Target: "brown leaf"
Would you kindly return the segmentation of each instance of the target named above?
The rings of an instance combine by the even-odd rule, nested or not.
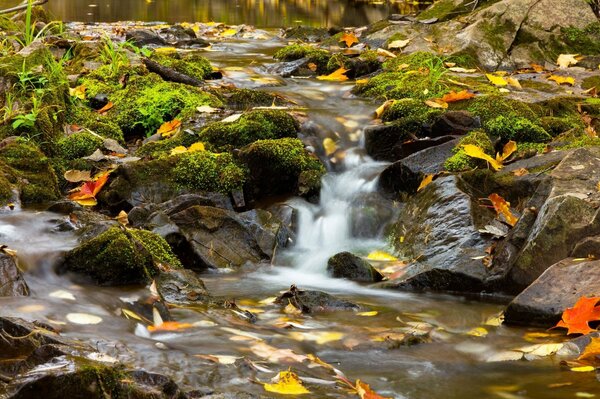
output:
[[[515,216],[514,216],[510,209],[510,203],[503,198],[499,195],[495,193],[491,193],[488,197],[492,204],[498,215],[503,215],[510,226],[514,226],[519,219]]]

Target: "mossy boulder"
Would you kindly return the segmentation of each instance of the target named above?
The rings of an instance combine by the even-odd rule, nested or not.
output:
[[[387,122],[399,119],[408,119],[415,123],[425,123],[430,121],[437,116],[444,112],[441,110],[429,107],[422,101],[410,98],[404,99],[394,101],[389,108],[386,109],[381,118],[385,122]]]
[[[215,93],[224,103],[233,108],[239,110],[247,110],[259,106],[269,106],[275,104],[278,99],[275,95],[259,90],[232,88],[223,93]]]
[[[95,150],[102,147],[103,143],[103,139],[87,131],[82,131],[80,132],[74,133],[66,137],[59,139],[57,143],[57,152],[59,156],[66,160],[72,160],[91,155]]]
[[[467,106],[467,110],[471,112],[474,116],[480,117],[482,124],[499,116],[511,116],[525,118],[535,123],[539,122],[539,114],[541,107],[526,103],[500,95],[488,95],[484,96],[478,96],[468,102]]]
[[[177,183],[187,188],[208,191],[213,191],[227,193],[236,190],[241,189],[246,178],[246,170],[235,163],[231,155],[227,153],[216,154],[205,151],[189,153],[180,156],[172,172]]]
[[[536,142],[534,143],[546,142],[550,140],[551,136],[539,125],[526,118],[510,115],[508,116],[500,115],[492,119],[487,121],[484,125],[485,130],[489,133],[490,136],[501,139],[505,141],[512,140],[519,142]]]
[[[276,139],[288,137],[295,138],[299,130],[299,124],[294,117],[283,111],[277,110],[256,110],[244,114],[236,122],[217,122],[210,124],[199,133],[199,141],[208,142],[216,149],[220,151],[235,148],[240,148],[257,140]]]
[[[484,168],[487,166],[486,161],[468,156],[465,152],[463,148],[466,145],[475,145],[481,148],[486,153],[493,157],[494,155],[494,147],[488,135],[483,131],[477,130],[471,132],[461,139],[453,150],[454,154],[444,162],[444,167],[447,171],[456,172],[462,171],[479,167]]]
[[[21,200],[25,203],[39,203],[58,199],[60,195],[56,174],[53,169],[49,158],[36,146],[21,139],[17,139],[0,148],[0,166],[4,179],[0,179],[4,198],[8,192],[7,182],[19,190]]]
[[[323,165],[317,158],[306,151],[303,144],[300,140],[292,138],[284,138],[273,140],[259,140],[241,149],[239,156],[241,162],[247,166],[249,173],[246,188],[251,198],[256,199],[279,195],[294,195],[303,192],[310,194],[316,193],[320,187],[320,176],[326,172]],[[312,186],[306,187],[300,187],[299,181],[307,181]]]
[[[110,138],[122,143],[124,142],[123,132],[118,124],[113,120],[114,114],[109,112],[108,114],[104,115],[99,114],[83,104],[76,104],[71,106],[67,115],[67,121],[72,124],[89,130],[105,138]]]
[[[317,66],[316,71],[319,75],[328,72],[330,68],[329,68],[328,64],[332,56],[328,51],[311,46],[300,44],[291,44],[277,51],[274,56],[275,59],[286,62],[293,61],[306,57],[309,63],[313,63]],[[337,69],[332,66],[331,68]]]
[[[212,73],[213,69],[209,61],[204,57],[196,53],[191,53],[183,55],[174,52],[173,55],[166,55],[154,53],[151,58],[156,61],[165,66],[173,69],[176,71],[199,80],[203,80],[209,77]]]
[[[127,229],[120,227],[113,227],[96,237],[84,242],[66,254],[64,263],[59,267],[59,271],[76,273],[88,277],[96,284],[106,286],[113,286],[135,284],[148,284],[159,272],[159,264],[165,264],[173,268],[182,268],[181,263],[172,252],[168,244],[162,237],[145,230]]]

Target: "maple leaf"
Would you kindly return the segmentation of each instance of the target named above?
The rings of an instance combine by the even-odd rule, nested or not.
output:
[[[344,32],[341,37],[339,41],[339,42],[343,42],[345,43],[347,47],[351,47],[354,44],[359,43],[359,41],[357,37],[351,32]]]
[[[287,371],[283,371],[278,374],[278,382],[274,384],[270,384],[266,383],[263,386],[266,391],[271,392],[282,394],[296,395],[310,393],[302,384],[301,380],[298,378],[297,374],[289,370]]]
[[[600,320],[600,306],[596,306],[596,302],[600,301],[600,297],[580,297],[572,308],[567,308],[562,315],[562,320],[557,323],[555,327],[562,327],[568,329],[567,334],[586,334],[595,330],[589,327],[588,323],[591,321],[596,321]]]
[[[584,350],[576,360],[599,360],[596,358],[600,357],[600,338],[596,337],[592,337],[590,343],[586,346]]]
[[[319,76],[316,78],[320,80],[337,81],[343,81],[348,80],[348,78],[345,74],[348,70],[342,67],[340,68],[329,75],[325,75]]]
[[[84,206],[93,206],[97,204],[95,197],[106,183],[111,172],[112,171],[107,171],[98,174],[91,180],[84,183],[78,188],[71,193],[68,198]]]
[[[519,219],[510,211],[510,203],[503,198],[499,195],[495,193],[491,193],[488,197],[492,203],[492,204],[498,215],[503,214],[508,224],[514,226]]]
[[[361,399],[390,399],[392,398],[387,398],[379,395],[372,390],[369,385],[357,379],[355,388],[357,392]]]
[[[442,100],[447,103],[455,102],[465,100],[471,99],[471,98],[475,97],[475,94],[470,92],[466,90],[463,90],[459,92],[451,91],[451,92],[444,95],[441,99]]]
[[[176,119],[171,120],[173,121],[169,121],[162,124],[156,133],[160,133],[163,137],[169,137],[173,135],[178,132],[181,126],[181,121]]]

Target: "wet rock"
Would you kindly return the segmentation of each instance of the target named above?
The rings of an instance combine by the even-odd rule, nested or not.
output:
[[[563,311],[567,308],[573,306],[580,297],[600,296],[600,261],[583,261],[567,258],[551,266],[527,288],[511,301],[504,313],[505,323],[549,327],[555,325],[560,319]]]
[[[351,221],[351,232],[353,237],[359,237],[370,238],[378,236],[385,231],[388,225],[392,219],[398,207],[393,202],[376,193],[365,193],[354,198],[351,204],[351,211],[350,215]]]
[[[383,276],[365,260],[348,252],[341,252],[329,258],[327,265],[327,271],[332,277],[339,278],[344,278],[355,281],[368,282],[377,282],[382,280]]]
[[[126,31],[126,41],[130,42],[135,45],[139,47],[148,46],[165,46],[168,44],[166,40],[161,37],[156,31],[148,29],[134,29]]]
[[[364,59],[360,57],[353,57],[346,60],[345,68],[348,70],[345,74],[351,79],[363,76],[368,75],[375,72],[380,69],[381,63],[368,60]]]
[[[430,129],[432,137],[436,137],[452,135],[461,135],[477,129],[481,128],[481,122],[479,117],[473,116],[470,112],[464,111],[448,111],[438,117],[431,125]]]
[[[210,298],[210,296],[202,280],[198,278],[196,274],[190,270],[183,269],[179,270],[172,270],[160,273],[155,280],[157,289],[161,296],[169,303],[180,304],[184,303],[205,302]]]
[[[321,291],[305,290],[300,290],[293,284],[288,291],[277,297],[275,303],[286,306],[290,303],[300,310],[304,313],[312,313],[326,311],[346,311],[351,310],[355,311],[360,309],[360,306],[351,302],[339,299],[331,295]]]
[[[470,189],[458,176],[448,176],[437,179],[413,197],[408,200],[397,216],[396,223],[392,226],[390,239],[401,257],[416,260],[407,266],[406,272],[401,278],[381,283],[383,287],[401,289],[445,291],[472,291],[477,292],[482,289],[488,272],[480,257],[485,255],[485,248],[491,243],[478,232],[479,225],[491,220],[495,215],[480,207],[467,193]]]
[[[293,39],[298,40],[304,42],[319,42],[331,36],[329,30],[322,28],[317,28],[305,26],[299,26],[295,27],[286,29],[283,35],[285,39]]]
[[[406,167],[416,173],[433,174],[440,172],[444,169],[444,162],[453,155],[453,150],[460,140],[461,139],[451,135],[452,139],[443,142],[438,145],[428,147],[403,158],[400,162]],[[440,139],[446,140],[442,136]]]
[[[16,257],[0,251],[0,297],[13,296],[29,296],[29,289],[16,263]]]
[[[421,182],[423,175],[420,173],[413,172],[410,168],[404,165],[402,161],[397,161],[384,170],[379,177],[378,184],[379,189],[386,195],[391,198],[397,198],[398,194],[403,193],[408,195],[415,194]]]
[[[587,237],[580,241],[575,247],[572,252],[570,256],[576,258],[581,258],[600,259],[600,236],[595,236],[591,237]]]
[[[284,77],[297,76],[312,76],[316,74],[315,71],[311,70],[308,65],[310,62],[309,58],[305,57],[293,61],[277,63],[267,69],[270,73]]]
[[[162,263],[174,268],[181,268],[181,264],[172,252],[166,241],[158,235],[145,230],[127,229],[120,227],[114,227],[93,238],[84,242],[66,254],[64,261],[58,268],[59,273],[71,272],[91,279],[95,284],[108,286],[149,283],[159,272]]]
[[[392,123],[387,124],[367,126],[364,130],[365,148],[368,154],[376,160],[391,161],[395,161],[396,159],[395,153],[402,142],[407,140],[405,129],[397,124]]]
[[[436,147],[441,145],[448,141],[452,141],[458,136],[440,136],[442,137],[431,138],[427,138],[416,140],[411,140],[404,142],[400,145],[396,146],[394,150],[394,159],[401,160],[414,154],[432,147]]]

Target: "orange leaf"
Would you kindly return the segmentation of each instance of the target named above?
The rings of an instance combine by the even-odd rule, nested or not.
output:
[[[417,192],[421,191],[424,188],[432,182],[435,175],[433,174],[428,174],[426,175],[425,175],[420,184],[418,188],[417,187]]]
[[[342,67],[337,70],[330,74],[330,75],[319,76],[316,78],[320,80],[339,81],[343,81],[348,80],[348,78],[345,74],[348,70]]]
[[[347,47],[351,47],[354,44],[359,43],[359,41],[357,37],[351,32],[344,32],[339,41],[345,43]]]
[[[98,110],[96,112],[100,114],[106,113],[108,110],[112,109],[114,105],[113,103],[109,101],[105,106]]]
[[[163,137],[167,137],[171,136],[176,133],[179,129],[181,125],[181,121],[176,119],[171,120],[173,121],[166,122],[161,125],[157,132],[158,133],[160,133]]]
[[[567,334],[586,334],[595,330],[589,327],[588,323],[591,321],[600,321],[600,306],[596,306],[597,302],[600,301],[600,297],[581,297],[572,308],[568,308],[563,312],[561,321],[559,321],[555,327],[563,327],[568,329]]]
[[[161,324],[156,326],[149,326],[147,327],[148,331],[152,332],[165,331],[177,331],[193,327],[193,325],[189,323],[182,323],[175,321],[166,321]]]
[[[447,103],[454,102],[471,99],[471,98],[475,97],[475,94],[470,92],[466,90],[463,90],[459,92],[452,91],[441,98],[443,101]]]
[[[369,385],[359,380],[356,381],[356,386],[355,388],[357,392],[361,399],[390,399],[392,398],[387,398],[379,395],[373,391],[371,389]]]
[[[508,224],[514,226],[519,219],[511,213],[510,208],[510,203],[503,198],[499,195],[495,193],[491,193],[488,197],[492,203],[494,208],[498,215],[503,214]]]
[[[586,346],[584,350],[576,360],[591,360],[595,361],[600,355],[600,338],[592,337],[590,343]]]
[[[77,202],[82,205],[87,206],[91,206],[96,205],[95,197],[106,183],[111,172],[112,171],[106,171],[108,172],[103,172],[96,175],[93,180],[85,182],[77,189],[71,194],[70,194],[68,198]]]

